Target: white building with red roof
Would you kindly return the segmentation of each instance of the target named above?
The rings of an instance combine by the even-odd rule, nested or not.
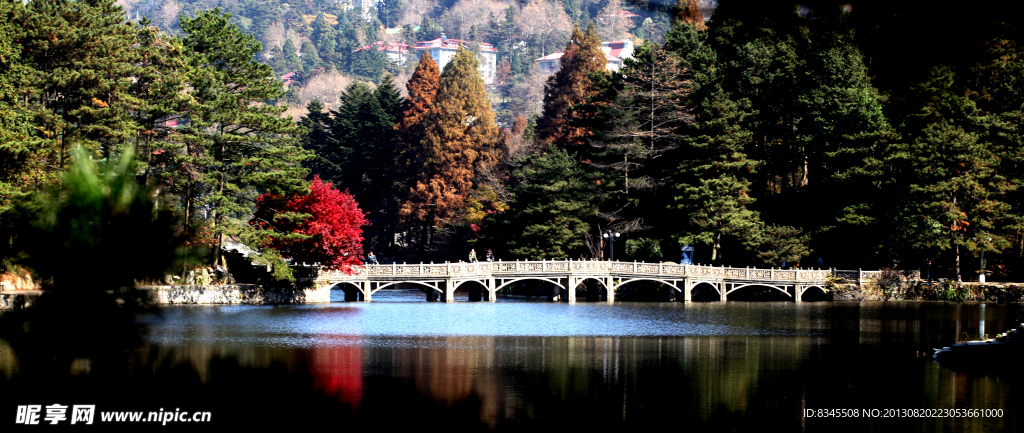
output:
[[[409,45],[401,42],[393,42],[377,41],[362,47],[356,48],[353,52],[372,49],[385,52],[389,60],[400,66],[404,66],[409,56]]]
[[[611,41],[602,43],[602,51],[604,52],[607,62],[606,69],[613,72],[619,71],[623,65],[624,60],[632,57],[634,47],[632,41]],[[551,75],[558,71],[561,67],[560,60],[564,53],[558,52],[533,60],[538,64],[540,73],[544,75]]]
[[[468,50],[473,42],[456,39],[451,39],[447,38],[443,36],[435,40],[415,42],[414,48],[420,57],[424,51],[429,51],[433,59],[437,62],[439,69],[443,72],[444,68],[455,55],[460,46]],[[485,84],[493,84],[496,76],[496,68],[498,51],[492,44],[479,42],[479,55],[480,65],[479,70]]]

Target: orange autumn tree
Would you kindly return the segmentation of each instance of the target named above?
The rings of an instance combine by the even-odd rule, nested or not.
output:
[[[430,55],[429,50],[425,50],[416,68],[406,86],[408,95],[404,102],[399,116],[399,120],[395,127],[399,137],[398,148],[394,153],[396,160],[394,168],[396,172],[396,179],[408,180],[411,176],[410,170],[424,133],[424,118],[433,106],[440,86],[440,72],[437,64]]]
[[[699,31],[703,31],[707,29],[702,12],[700,9],[698,0],[677,0],[672,8],[673,22],[678,23],[685,23],[692,26]]]
[[[352,195],[335,189],[332,183],[322,181],[316,175],[310,184],[309,194],[287,196],[268,194],[259,195],[256,202],[256,211],[250,223],[260,229],[272,232],[267,241],[269,247],[285,258],[290,258],[298,262],[320,263],[324,268],[341,270],[350,274],[352,266],[362,266],[362,227],[369,224]]]
[[[575,28],[560,61],[561,68],[546,82],[542,116],[537,123],[538,138],[547,140],[561,147],[572,147],[586,144],[594,132],[579,121],[595,116],[595,113],[581,108],[599,93],[590,75],[606,70],[607,60],[601,48],[602,44],[592,22],[584,33]]]
[[[494,120],[494,114],[486,94],[483,81],[479,73],[479,62],[474,53],[461,48],[445,68],[433,106],[423,117],[424,132],[421,141],[421,148],[412,167],[417,174],[407,202],[403,206],[401,213],[406,219],[419,221],[426,227],[440,227],[461,217],[467,205],[467,199],[472,190],[476,164],[481,155],[490,153],[498,140],[499,132]]]

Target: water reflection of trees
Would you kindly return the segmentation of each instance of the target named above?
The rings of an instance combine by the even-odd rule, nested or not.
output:
[[[899,428],[911,431],[1006,431],[1016,420],[1007,410],[1020,399],[1009,390],[1020,378],[955,372],[915,356],[915,349],[946,341],[960,332],[978,332],[983,316],[989,333],[1003,330],[1021,306],[964,306],[910,303],[890,304],[813,304],[773,306],[762,303],[686,304],[688,322],[678,326],[698,326],[723,307],[729,311],[720,324],[724,332],[695,336],[633,337],[605,336],[549,337],[500,337],[496,336],[398,337],[323,334],[273,335],[255,346],[233,327],[186,327],[166,345],[144,346],[120,374],[111,370],[47,375],[19,372],[11,366],[14,356],[0,345],[0,372],[7,371],[8,379],[0,384],[7,396],[16,395],[19,401],[60,401],[83,397],[123,410],[182,405],[192,410],[211,410],[232,421],[262,426],[265,413],[303,412],[303,418],[279,423],[295,426],[321,422],[346,423],[349,427],[456,426],[463,428],[640,428],[674,423],[700,429],[751,430],[771,425],[787,429],[836,428],[835,420],[802,420],[801,411],[810,408],[1002,408],[1009,414],[1000,419],[921,419],[900,421]],[[868,431],[893,428],[884,420],[849,420],[839,426]],[[202,314],[223,314],[217,309],[196,308]],[[273,319],[276,309],[255,322]],[[310,309],[308,315],[328,313]]]

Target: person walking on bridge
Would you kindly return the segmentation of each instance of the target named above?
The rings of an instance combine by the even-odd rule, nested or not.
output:
[[[475,249],[471,249],[470,253],[469,254],[469,262],[472,263],[477,263],[477,257],[475,251]]]

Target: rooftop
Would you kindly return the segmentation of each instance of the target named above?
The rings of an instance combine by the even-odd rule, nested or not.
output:
[[[564,54],[563,52],[556,52],[548,55],[534,60],[535,62],[559,60]],[[605,52],[605,56],[607,61],[614,62],[621,62],[621,59],[618,57]]]
[[[420,50],[424,50],[434,48],[448,49],[455,50],[460,46],[468,47],[473,42],[456,39],[452,39],[443,37],[428,41],[417,41],[413,49]],[[479,42],[480,50],[482,52],[498,52],[492,44],[481,42]]]
[[[391,42],[377,41],[370,44],[355,49],[354,52],[371,49],[369,48],[373,47],[379,51],[405,51],[409,49],[408,44],[397,42]]]

